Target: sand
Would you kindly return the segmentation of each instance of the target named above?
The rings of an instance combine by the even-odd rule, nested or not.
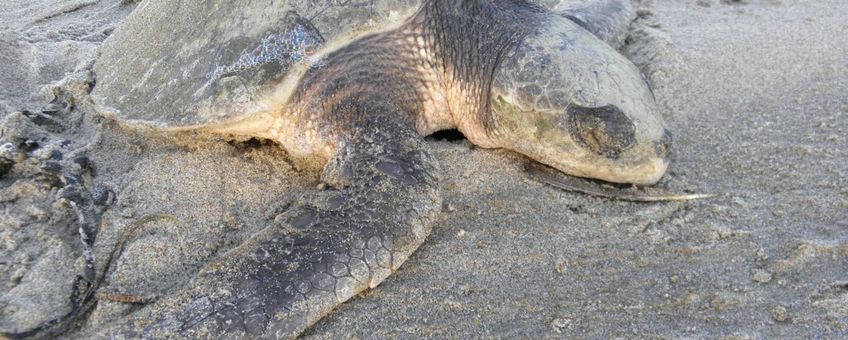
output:
[[[671,169],[660,185],[674,190],[717,194],[713,199],[671,203],[628,203],[562,191],[531,180],[523,171],[524,158],[508,151],[479,149],[464,141],[429,141],[443,166],[445,210],[427,242],[384,284],[346,303],[307,332],[307,338],[432,336],[436,337],[755,338],[839,338],[848,335],[848,81],[848,3],[843,1],[709,0],[658,0],[647,3],[623,50],[647,74],[675,137]],[[265,143],[235,143],[205,138],[176,141],[153,134],[126,130],[92,113],[86,94],[97,78],[89,71],[98,45],[136,5],[119,1],[12,1],[0,3],[0,112],[3,118],[1,140],[38,143],[37,151],[16,150],[16,163],[0,180],[0,332],[25,330],[68,311],[71,284],[83,263],[73,210],[57,198],[58,181],[39,168],[52,151],[89,157],[94,169],[86,184],[110,188],[115,197],[106,210],[94,250],[97,259],[105,259],[121,244],[123,251],[106,270],[101,293],[129,293],[151,302],[190,284],[192,272],[271,222],[287,203],[317,186],[317,174],[298,172],[276,145]],[[80,323],[81,334],[105,327],[141,306],[114,301],[103,294],[91,314]]]

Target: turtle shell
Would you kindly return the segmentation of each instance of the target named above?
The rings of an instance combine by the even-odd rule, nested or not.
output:
[[[99,112],[127,123],[142,123],[159,127],[179,127],[221,123],[236,120],[259,110],[258,103],[300,63],[309,63],[310,56],[328,44],[352,39],[359,32],[374,30],[393,22],[399,22],[411,15],[420,4],[421,0],[295,0],[291,1],[167,0],[148,0],[142,2],[125,21],[103,44],[94,67],[96,82],[92,97]]]

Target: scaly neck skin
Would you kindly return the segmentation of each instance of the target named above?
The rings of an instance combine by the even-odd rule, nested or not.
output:
[[[326,55],[303,75],[285,107],[288,112],[279,121],[279,131],[300,131],[297,135],[281,135],[278,140],[293,154],[320,154],[328,158],[364,116],[385,115],[388,120],[400,117],[413,123],[420,134],[428,134],[437,130],[456,127],[472,142],[483,147],[499,147],[487,134],[489,95],[492,80],[503,55],[521,38],[539,9],[521,0],[434,0],[426,2],[408,22],[393,30],[364,36]],[[371,112],[364,107],[382,108],[382,112]]]
[[[441,110],[423,110],[417,122],[429,120],[439,123],[419,130],[423,135],[440,129],[456,127],[472,142],[483,147],[499,147],[498,143],[489,136],[486,127],[491,126],[488,110],[491,84],[502,58],[525,34],[532,22],[531,18],[541,12],[540,8],[521,0],[484,1],[480,0],[436,0],[426,2],[419,11],[404,28],[418,31],[421,54],[431,67],[423,72],[422,79],[441,79],[441,92],[445,100],[445,108]]]

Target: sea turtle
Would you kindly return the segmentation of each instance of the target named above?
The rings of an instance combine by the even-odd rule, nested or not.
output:
[[[94,68],[98,80],[91,95],[99,112],[126,125],[143,126],[174,132],[216,133],[237,138],[262,138],[277,142],[303,167],[321,167],[325,187],[294,203],[277,221],[200,272],[189,288],[132,316],[124,323],[102,331],[102,335],[158,337],[166,336],[207,337],[215,336],[288,337],[296,335],[350,297],[385,280],[424,241],[441,207],[438,165],[420,136],[455,127],[477,146],[513,150],[568,174],[621,183],[653,184],[665,173],[671,136],[660,117],[651,90],[637,68],[608,44],[618,42],[634,12],[628,0],[591,1],[554,11],[525,0],[444,0],[312,1],[295,1],[145,0],[103,45]]]

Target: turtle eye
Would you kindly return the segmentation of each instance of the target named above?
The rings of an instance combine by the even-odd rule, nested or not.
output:
[[[635,127],[632,120],[617,107],[613,105],[608,105],[600,107],[584,107],[576,105],[570,105],[567,110],[567,126],[572,137],[579,145],[596,154],[615,159],[623,152],[631,148],[635,143]]]

